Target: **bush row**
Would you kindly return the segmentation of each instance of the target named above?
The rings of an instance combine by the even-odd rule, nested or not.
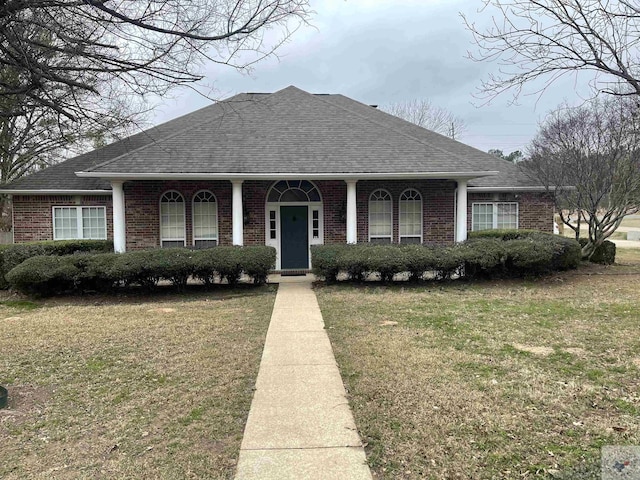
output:
[[[335,281],[340,273],[345,274],[350,280],[361,281],[373,273],[383,281],[391,281],[396,274],[407,272],[411,281],[433,276],[437,279],[447,279],[457,275],[468,278],[489,277],[518,277],[545,274],[554,271],[575,268],[580,264],[580,245],[573,240],[539,232],[525,232],[520,239],[516,236],[508,240],[497,238],[475,238],[454,246],[392,245],[375,245],[369,244],[312,246],[312,262],[315,274],[331,282]]]
[[[83,253],[65,256],[37,256],[26,260],[5,275],[10,286],[24,293],[43,295],[49,295],[71,291],[106,291],[122,286],[126,287],[136,285],[149,289],[155,287],[160,280],[166,280],[179,288],[183,288],[190,277],[197,279],[208,285],[212,284],[216,279],[225,280],[230,284],[236,284],[243,273],[252,278],[254,283],[259,284],[265,283],[269,272],[274,268],[276,256],[275,248],[263,246],[252,246],[248,247],[218,247],[200,250],[192,250],[184,248],[157,249],[122,253],[89,254]]]
[[[6,280],[5,277],[8,272],[29,258],[41,255],[48,255],[59,256],[68,255],[80,252],[113,252],[113,242],[109,240],[68,240],[64,241],[47,241],[18,244],[4,245],[0,246],[0,289],[6,289],[9,285]]]
[[[497,229],[495,230],[486,230],[473,232],[469,232],[469,239],[490,238],[495,238],[505,240],[523,239],[532,236],[540,235],[540,232],[532,230],[513,230],[505,229],[501,230]],[[589,261],[594,263],[610,265],[615,262],[616,248],[615,243],[605,239],[604,243],[597,248]],[[588,240],[583,237],[578,240],[581,247],[583,247],[587,244]]]

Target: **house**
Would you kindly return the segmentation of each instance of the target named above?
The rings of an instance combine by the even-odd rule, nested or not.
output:
[[[1,192],[12,195],[14,241],[113,238],[116,252],[153,247],[267,244],[276,247],[278,254],[277,269],[309,269],[311,244],[375,242],[388,243],[450,243],[466,239],[468,230],[499,228],[553,229],[553,204],[542,187],[534,183],[510,163],[346,97],[311,94],[292,86],[271,94],[242,93],[97,150],[79,156],[20,179],[4,187]]]

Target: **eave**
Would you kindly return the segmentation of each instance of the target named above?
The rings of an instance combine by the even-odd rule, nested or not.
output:
[[[97,195],[99,196],[112,195],[112,190],[84,190],[62,189],[0,189],[0,193],[11,195]]]
[[[382,173],[345,173],[341,172],[331,173],[310,173],[290,172],[268,173],[138,173],[78,171],[74,173],[80,178],[98,178],[116,181],[145,180],[270,180],[293,179],[316,180],[385,180],[408,179],[437,179],[468,180],[481,177],[498,175],[499,171],[437,172],[404,172]]]

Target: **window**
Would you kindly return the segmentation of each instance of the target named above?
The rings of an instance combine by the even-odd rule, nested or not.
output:
[[[317,202],[321,201],[320,194],[316,187],[310,182],[305,180],[285,181],[284,180],[276,183],[269,192],[267,202]]]
[[[319,238],[319,210],[315,209],[313,210],[312,211],[312,238],[317,239]]]
[[[271,240],[275,240],[277,236],[277,232],[276,211],[274,210],[270,210],[269,213],[269,237]]]
[[[215,196],[209,191],[204,190],[196,193],[193,198],[193,210],[192,208],[194,246],[204,248],[218,245],[218,223],[217,204]]]
[[[422,243],[422,198],[420,193],[414,189],[409,189],[400,194],[399,205],[399,229],[400,243]]]
[[[106,211],[105,207],[53,207],[53,226],[54,240],[81,239],[107,239],[106,218]]]
[[[518,203],[513,203],[474,203],[472,206],[472,230],[475,231],[490,229],[518,229]]]
[[[392,239],[392,201],[390,193],[382,189],[372,192],[369,199],[369,241],[376,243],[391,243]]]
[[[185,205],[184,200],[181,194],[175,191],[168,191],[162,195],[160,202],[160,238],[162,247],[173,247],[185,245]]]

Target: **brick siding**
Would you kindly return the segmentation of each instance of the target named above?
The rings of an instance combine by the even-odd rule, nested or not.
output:
[[[468,192],[468,231],[472,231],[472,204],[478,202],[484,202],[488,203],[497,202],[518,202],[519,223],[518,229],[530,229],[548,232],[553,232],[553,222],[554,208],[553,199],[547,194],[543,192],[492,193],[478,193]]]
[[[18,243],[47,240],[53,240],[53,231],[52,208],[56,206],[106,206],[107,237],[112,239],[112,209],[110,196],[67,196],[17,195],[12,198],[14,242]]]
[[[229,181],[137,181],[124,183],[126,214],[127,250],[155,247],[160,246],[159,221],[159,205],[161,194],[174,189],[183,195],[185,202],[187,245],[193,245],[192,212],[193,195],[200,190],[209,190],[216,196],[218,211],[219,245],[232,244],[232,187]],[[358,242],[368,242],[368,213],[369,197],[373,191],[382,188],[391,194],[393,202],[393,241],[398,242],[399,196],[407,188],[416,189],[423,196],[423,241],[427,243],[451,243],[454,239],[455,194],[456,182],[440,180],[422,180],[410,181],[392,180],[388,181],[358,181],[357,186],[358,212],[357,216]],[[16,242],[53,239],[52,206],[106,206],[108,238],[113,238],[111,196],[21,196],[13,197],[14,223],[14,237]],[[471,206],[473,202],[514,201],[519,202],[519,228],[553,231],[553,203],[547,195],[540,193],[475,193],[469,192],[468,227],[471,231]],[[346,182],[338,180],[315,182],[323,198],[324,243],[344,243],[346,239]],[[244,181],[243,186],[244,212],[244,244],[249,245],[263,245],[265,241],[265,205],[267,193],[273,182],[263,181]]]
[[[454,203],[456,183],[451,181],[431,180],[422,180],[410,181],[394,180],[392,181],[358,181],[357,186],[358,222],[358,242],[369,242],[368,221],[369,197],[376,189],[383,189],[389,192],[392,198],[393,218],[393,242],[397,243],[399,239],[399,199],[402,192],[410,188],[417,190],[423,197],[423,243],[452,243],[454,239],[454,220],[455,214]],[[344,195],[346,200],[346,186]]]

